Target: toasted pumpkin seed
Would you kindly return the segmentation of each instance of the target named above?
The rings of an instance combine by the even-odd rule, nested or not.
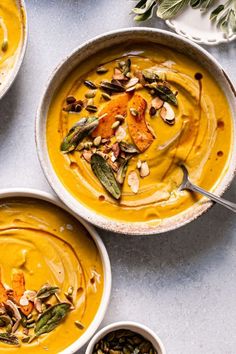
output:
[[[92,82],[88,80],[85,80],[84,83],[85,86],[93,90],[97,89],[97,86]]]

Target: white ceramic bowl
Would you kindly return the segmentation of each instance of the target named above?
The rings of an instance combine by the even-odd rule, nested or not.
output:
[[[48,193],[33,189],[19,188],[15,189],[4,189],[0,190],[0,203],[2,198],[20,197],[24,197],[37,199],[41,200],[46,201],[59,207],[75,217],[82,225],[86,228],[93,239],[98,249],[102,262],[104,274],[104,288],[101,303],[97,312],[91,324],[90,325],[81,337],[66,349],[59,353],[64,354],[73,354],[77,352],[80,348],[84,346],[87,341],[92,337],[102,321],[104,317],[106,311],[109,304],[110,295],[111,291],[111,270],[109,257],[103,242],[94,228],[72,212],[67,208],[55,197]]]
[[[18,73],[23,61],[26,49],[28,37],[28,25],[26,8],[25,4],[25,0],[16,0],[16,3],[19,9],[20,15],[21,13],[22,20],[24,24],[23,31],[23,38],[20,49],[20,53],[11,73],[5,81],[1,87],[0,92],[0,99],[4,96],[9,89],[13,83]]]
[[[151,330],[147,327],[138,323],[134,322],[122,321],[123,322],[119,322],[111,324],[100,330],[92,339],[89,344],[85,353],[86,354],[91,354],[93,353],[93,349],[97,342],[110,332],[121,329],[125,329],[130,330],[141,335],[152,343],[158,354],[166,354],[166,351],[162,342],[158,336]]]
[[[232,83],[223,69],[217,61],[205,50],[198,45],[178,35],[165,31],[148,28],[128,28],[104,34],[85,43],[64,59],[60,65],[54,71],[47,85],[38,109],[36,120],[36,143],[40,162],[44,172],[50,184],[58,195],[68,207],[88,221],[102,228],[116,232],[126,234],[154,234],[164,232],[175,229],[186,224],[195,219],[206,211],[213,203],[205,198],[185,211],[170,218],[165,219],[153,225],[149,223],[132,222],[123,222],[114,220],[98,214],[81,203],[75,198],[70,193],[61,182],[54,170],[51,163],[47,148],[46,135],[46,124],[49,107],[53,96],[62,83],[72,70],[80,65],[80,63],[93,56],[99,51],[108,49],[112,46],[121,44],[129,41],[134,42],[140,42],[160,44],[167,46],[185,54],[197,61],[215,77],[223,90],[227,98],[231,109],[233,120],[233,130],[232,153],[228,168],[226,172],[214,190],[215,195],[222,195],[231,182],[234,176],[236,167],[236,98],[236,93]]]

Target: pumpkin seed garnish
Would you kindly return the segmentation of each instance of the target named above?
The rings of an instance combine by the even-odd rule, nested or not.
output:
[[[112,129],[117,129],[120,124],[120,121],[117,121],[112,124]]]
[[[157,350],[153,347],[152,343],[140,335],[128,330],[117,330],[107,334],[95,345],[93,349],[92,354],[103,354],[107,353],[116,354],[158,354]]]
[[[151,117],[155,116],[157,111],[155,107],[151,107],[149,111],[149,113]]]
[[[159,78],[159,77],[153,70],[149,69],[146,69],[142,71],[142,74],[145,80],[150,83],[157,81]]]
[[[102,137],[100,136],[98,136],[94,139],[93,144],[94,146],[98,147],[101,143]]]
[[[126,75],[130,72],[131,68],[131,60],[128,58],[127,60],[121,61],[118,63],[119,67],[122,71],[125,76],[128,76]]]
[[[63,302],[52,306],[43,313],[38,319],[36,323],[35,330],[35,336],[37,337],[41,335],[42,334],[51,332],[54,329],[60,324],[69,312],[70,310],[71,305],[68,303]]]
[[[88,91],[85,95],[86,98],[90,99],[95,97],[96,95],[96,94],[95,90],[90,90],[92,91]]]
[[[77,328],[81,329],[81,330],[85,328],[85,326],[79,321],[77,320],[74,322]]]
[[[102,92],[101,95],[103,99],[107,101],[111,100],[111,96],[107,93],[106,92]]]
[[[102,66],[101,66],[99,67],[98,67],[96,71],[98,75],[99,74],[104,74],[108,72],[108,69]]]
[[[19,345],[19,341],[17,337],[14,335],[7,333],[0,333],[0,342],[2,342],[9,345]]]
[[[70,95],[71,96],[67,96],[66,101],[67,104],[71,104],[76,102],[76,98],[74,96]]]
[[[130,113],[134,116],[136,117],[140,114],[139,113],[136,109],[131,107],[130,109]]]
[[[41,299],[46,299],[53,295],[57,292],[58,292],[59,288],[56,286],[52,286],[47,284],[45,285],[40,289],[36,295],[37,298],[43,300]]]
[[[112,169],[107,162],[102,156],[97,153],[92,154],[91,163],[91,167],[95,175],[99,180],[103,186],[114,198],[118,200],[119,199],[121,195],[121,191],[119,186],[116,180],[113,172]]]
[[[97,112],[98,109],[97,108],[95,105],[87,105],[85,109],[89,112],[93,112],[93,113]]]
[[[102,81],[100,84],[100,88],[103,90],[108,92],[108,94],[113,93],[113,92],[116,93],[124,92],[125,90],[125,88],[120,84],[116,82]]]
[[[85,86],[93,90],[97,89],[97,86],[92,82],[88,80],[85,80],[84,83]]]

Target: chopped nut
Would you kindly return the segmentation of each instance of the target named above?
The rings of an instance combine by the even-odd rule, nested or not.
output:
[[[114,154],[115,158],[119,158],[118,157],[120,153],[120,147],[118,142],[116,142],[116,143],[112,145],[112,150]]]

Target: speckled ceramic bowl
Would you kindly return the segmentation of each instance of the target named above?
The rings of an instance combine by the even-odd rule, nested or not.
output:
[[[101,323],[103,319],[108,306],[110,298],[112,277],[111,276],[111,269],[109,257],[103,242],[94,228],[82,219],[72,212],[55,197],[48,193],[41,191],[33,189],[21,188],[14,189],[4,189],[0,190],[0,200],[6,198],[23,197],[36,199],[45,201],[54,205],[64,210],[70,214],[78,220],[87,230],[94,241],[100,255],[103,267],[104,277],[104,288],[102,297],[100,305],[96,314],[93,320],[82,336],[67,348],[59,353],[64,354],[74,354],[90,340]]]
[[[98,214],[93,210],[88,208],[73,197],[60,181],[51,163],[47,148],[46,135],[46,126],[48,111],[53,96],[62,83],[71,71],[81,63],[101,50],[109,49],[112,46],[119,45],[127,41],[142,42],[153,44],[161,44],[167,46],[185,54],[197,61],[215,77],[226,95],[232,113],[233,121],[233,128],[232,151],[228,167],[214,191],[216,195],[222,195],[231,182],[235,174],[236,162],[236,137],[235,133],[236,129],[236,93],[232,83],[223,69],[217,61],[205,50],[198,45],[178,35],[165,31],[148,28],[129,28],[108,33],[90,40],[78,48],[62,61],[62,62],[55,70],[47,85],[38,109],[36,121],[36,142],[40,162],[44,172],[50,184],[55,191],[64,203],[74,211],[88,221],[102,228],[120,233],[134,235],[154,234],[164,232],[175,229],[188,223],[204,213],[213,204],[208,199],[204,198],[185,211],[172,217],[151,223],[144,223],[136,222],[134,223],[117,221]]]
[[[85,353],[86,354],[93,354],[93,350],[95,346],[99,341],[101,339],[110,332],[122,329],[129,330],[141,335],[149,341],[150,341],[157,352],[159,354],[166,354],[166,351],[162,342],[158,336],[151,330],[147,327],[138,323],[134,322],[131,322],[124,321],[120,322],[119,322],[111,324],[100,330],[92,339],[89,344]]]
[[[22,20],[24,26],[23,29],[24,33],[23,34],[23,38],[20,49],[20,53],[11,73],[0,88],[0,99],[4,96],[9,89],[13,83],[18,73],[23,61],[26,49],[28,37],[28,29],[27,14],[26,10],[25,1],[23,0],[16,0],[16,3],[19,9],[19,10]]]

